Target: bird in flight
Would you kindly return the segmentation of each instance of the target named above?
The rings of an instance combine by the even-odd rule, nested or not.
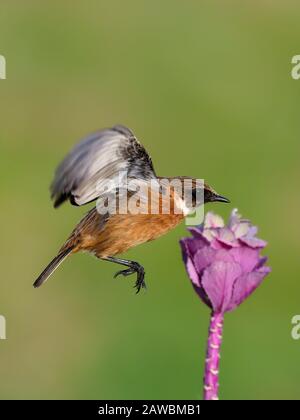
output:
[[[217,201],[229,203],[228,199],[218,194],[206,183],[199,183],[195,178],[181,177],[163,178],[156,175],[150,156],[129,128],[118,125],[111,128],[102,130],[84,139],[74,147],[57,168],[51,187],[51,195],[55,209],[68,200],[75,206],[82,206],[96,200],[96,204],[77,225],[56,256],[43,271],[34,283],[35,288],[41,286],[67,257],[80,251],[86,251],[103,260],[123,265],[125,269],[117,272],[115,276],[136,274],[135,285],[137,292],[146,287],[144,267],[137,262],[124,259],[116,256],[138,245],[158,238],[176,226],[189,214],[204,203]],[[179,188],[173,188],[173,181],[179,181]],[[188,186],[182,189],[183,184]]]

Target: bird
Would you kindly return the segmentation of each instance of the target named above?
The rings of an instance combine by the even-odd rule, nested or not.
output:
[[[76,226],[55,257],[37,278],[33,285],[36,288],[40,287],[53,273],[67,257],[81,251],[86,251],[99,259],[121,265],[124,268],[116,273],[115,277],[136,274],[135,288],[137,293],[146,286],[144,267],[137,262],[121,258],[120,254],[140,244],[157,239],[181,223],[187,215],[204,204],[210,202],[231,202],[227,198],[219,194],[206,183],[199,183],[197,179],[184,176],[176,177],[161,177],[156,175],[151,157],[130,129],[121,124],[96,132],[80,141],[66,156],[56,169],[53,182],[50,187],[51,195],[55,209],[68,200],[73,206],[83,206],[92,202],[97,202]],[[133,211],[121,209],[121,202],[132,207]],[[169,188],[173,181],[179,181],[179,188]],[[189,184],[186,189],[181,189],[183,183]],[[108,205],[109,201],[116,205]]]

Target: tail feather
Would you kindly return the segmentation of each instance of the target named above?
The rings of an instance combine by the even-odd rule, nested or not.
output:
[[[65,250],[59,253],[48,265],[40,275],[34,283],[33,286],[36,288],[40,287],[43,283],[47,281],[47,280],[53,273],[58,267],[72,251],[74,247],[70,247]]]

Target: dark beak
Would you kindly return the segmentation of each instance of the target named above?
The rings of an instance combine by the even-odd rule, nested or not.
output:
[[[213,201],[221,202],[226,203],[230,203],[230,200],[223,196],[216,194],[214,197]]]

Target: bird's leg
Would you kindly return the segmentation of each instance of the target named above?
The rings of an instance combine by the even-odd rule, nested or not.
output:
[[[141,288],[146,288],[146,284],[144,280],[145,274],[144,268],[138,263],[134,261],[127,260],[114,257],[105,257],[101,259],[108,261],[123,265],[128,267],[128,269],[122,270],[117,272],[114,277],[116,277],[120,275],[127,276],[132,274],[137,273],[137,279],[135,285],[135,286],[137,290],[136,294],[137,293],[139,292]]]

